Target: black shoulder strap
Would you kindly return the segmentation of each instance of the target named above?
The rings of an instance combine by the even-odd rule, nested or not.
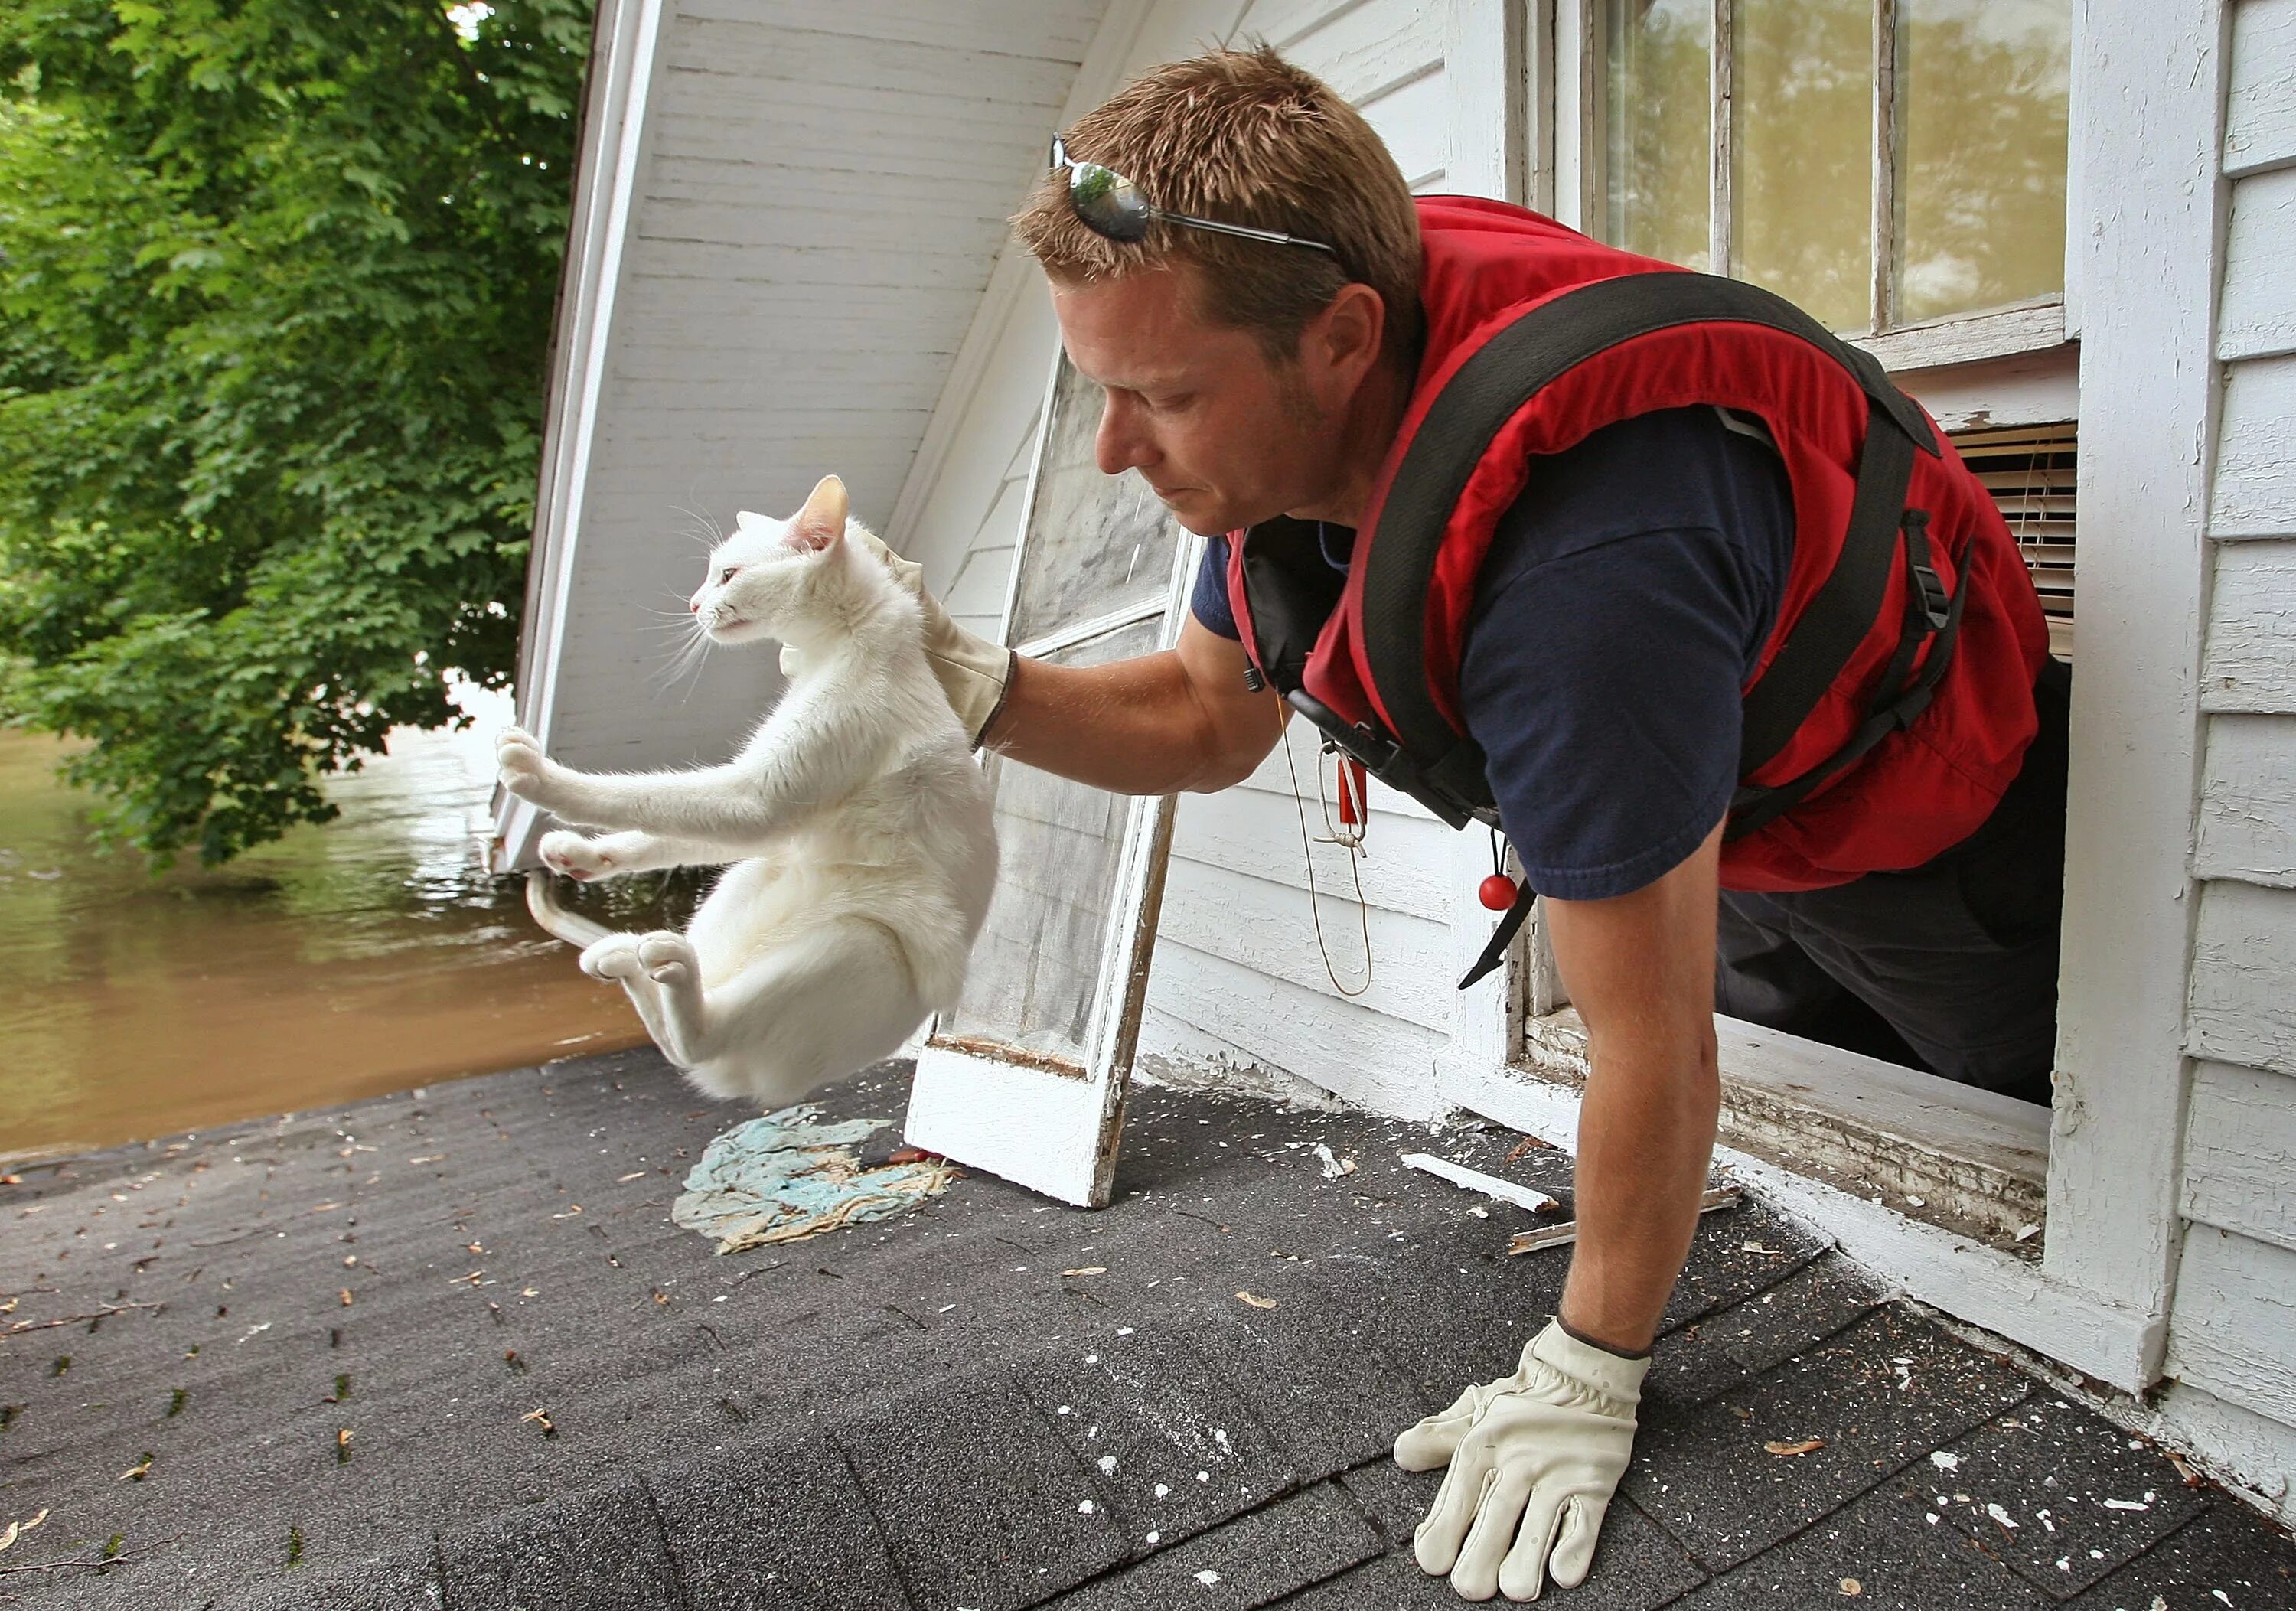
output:
[[[1860,562],[1837,591],[1833,575],[1748,700],[1750,730],[1759,710],[1762,731],[1782,744],[1800,724],[1873,624],[1888,572],[1915,448],[1937,453],[1936,438],[1920,408],[1891,385],[1877,359],[1842,342],[1791,302],[1742,281],[1677,271],[1656,271],[1611,278],[1578,288],[1536,308],[1488,341],[1460,369],[1430,407],[1390,487],[1364,565],[1364,652],[1402,749],[1439,766],[1464,743],[1435,706],[1426,674],[1425,599],[1437,551],[1460,494],[1493,437],[1536,393],[1579,364],[1636,336],[1685,325],[1717,321],[1759,325],[1801,338],[1836,359],[1869,397],[1871,411],[1845,561],[1855,553]],[[1812,647],[1798,646],[1814,630]]]

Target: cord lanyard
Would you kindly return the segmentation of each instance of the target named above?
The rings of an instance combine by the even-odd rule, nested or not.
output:
[[[1322,928],[1313,853],[1288,730],[1280,740],[1291,771],[1295,804],[1300,825],[1311,917],[1319,951],[1333,988],[1345,997],[1357,997],[1368,990],[1373,978],[1367,906],[1362,888],[1360,865],[1368,818],[1366,768],[1325,740],[1315,763],[1319,804],[1325,830],[1315,842],[1334,844],[1348,852],[1364,949],[1362,982],[1352,986],[1341,981]],[[1333,819],[1332,795],[1325,793],[1323,765],[1324,755],[1336,757],[1334,787],[1338,806],[1337,821]]]

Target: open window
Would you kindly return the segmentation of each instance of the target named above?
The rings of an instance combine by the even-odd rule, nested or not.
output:
[[[1878,358],[1937,417],[2003,511],[2033,573],[2059,659],[2074,653],[2077,359],[2067,335],[2065,279],[2071,0],[1553,0],[1551,176],[1558,212],[1611,244],[1760,284],[1786,296]],[[1838,1048],[1721,1019],[1726,1146],[2026,1256],[2037,1256],[2046,1193],[2048,1111]],[[1507,1008],[1515,1061],[1542,1079],[1570,1084],[1584,1075],[1586,1040],[1534,916]]]
[[[1121,797],[990,754],[982,759],[994,792],[1000,857],[999,882],[958,1007],[939,1018],[919,1058],[906,1130],[910,1142],[1075,1204],[1097,1207],[1108,1201],[1171,828],[1171,799]],[[1001,639],[1036,661],[1085,667],[1152,653],[1175,642],[1201,545],[1172,521],[1136,475],[1106,478],[1093,463],[1100,391],[1058,357],[1042,419]]]

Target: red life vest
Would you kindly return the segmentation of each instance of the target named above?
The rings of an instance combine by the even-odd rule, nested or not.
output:
[[[1281,519],[1232,534],[1228,591],[1254,669],[1340,744],[1457,826],[1497,817],[1460,707],[1459,671],[1477,573],[1500,519],[1534,477],[1538,456],[1561,453],[1601,427],[1648,412],[1706,403],[1760,418],[1775,441],[1791,481],[1796,538],[1776,623],[1747,684],[1740,783],[1721,858],[1722,885],[1748,892],[1812,889],[1927,862],[1980,826],[2016,774],[2037,726],[2032,686],[2047,652],[2045,621],[2027,570],[1994,503],[1925,413],[1889,382],[1879,365],[1767,292],[1607,248],[1537,214],[1479,198],[1421,197],[1426,341],[1413,397],[1379,476],[1343,580],[1319,559],[1314,526]]]

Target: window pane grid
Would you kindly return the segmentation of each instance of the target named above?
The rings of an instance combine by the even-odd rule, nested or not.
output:
[[[2070,0],[1604,0],[1598,194],[1606,238],[1633,251],[1769,285],[1842,333],[1872,334],[2047,298],[2062,288]]]

